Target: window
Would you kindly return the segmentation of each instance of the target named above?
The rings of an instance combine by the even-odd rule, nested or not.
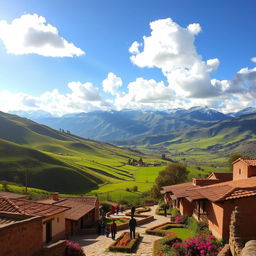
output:
[[[239,169],[239,175],[241,175],[241,169]]]

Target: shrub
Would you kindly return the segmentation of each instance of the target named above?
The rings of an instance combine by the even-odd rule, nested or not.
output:
[[[138,186],[134,186],[133,188],[133,192],[137,192],[138,190]]]
[[[103,209],[105,213],[110,211],[111,209],[111,205],[107,203],[101,203],[102,207],[102,209]]]
[[[67,248],[66,252],[66,256],[86,256],[84,252],[83,251],[82,247],[77,243],[75,243],[71,241],[66,241]]]
[[[172,217],[176,217],[179,213],[178,209],[177,208],[173,208],[171,212]]]
[[[159,255],[163,256],[168,255],[168,256],[172,255],[173,247],[172,249],[172,244],[176,242],[181,242],[181,240],[175,237],[165,237],[161,239],[155,241],[153,248],[153,255],[157,256]]]
[[[211,235],[205,236],[199,235],[198,237],[194,238],[190,238],[186,240],[183,242],[176,242],[172,244],[172,248],[175,250],[176,256],[181,256],[185,255],[190,256],[195,255],[202,256],[206,256],[210,255],[212,256],[216,256],[222,248],[221,249],[221,244],[215,237]]]
[[[183,223],[183,219],[182,216],[178,215],[178,217],[177,215],[174,222],[176,223],[174,224],[179,224]]]
[[[207,224],[203,223],[204,222],[199,222],[195,219],[193,217],[189,217],[187,221],[187,225],[188,229],[192,230],[194,233],[207,234],[208,234],[209,236],[210,232],[208,228]]]

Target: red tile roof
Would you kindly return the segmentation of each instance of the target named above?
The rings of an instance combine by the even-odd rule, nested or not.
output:
[[[5,197],[0,197],[0,211],[6,212],[17,213],[22,213],[21,209],[17,206],[9,199]]]
[[[95,197],[60,197],[59,200],[52,200],[52,199],[41,201],[43,203],[50,203],[54,205],[69,207],[70,208],[65,214],[65,218],[67,219],[74,220],[74,221],[78,220],[95,208],[96,205],[98,201],[99,200]]]
[[[231,172],[211,172],[213,173],[209,175],[208,179],[217,179],[222,182],[231,181],[233,178],[233,173]]]
[[[191,189],[195,187],[192,182],[186,182],[188,183],[184,183],[168,186],[163,186],[162,189],[162,193],[171,193],[177,198],[186,197],[187,193],[186,192],[187,189]]]
[[[256,166],[256,159],[245,159],[239,158],[232,163],[233,164],[237,162],[241,161],[248,165],[249,166]]]
[[[239,180],[235,180],[226,182],[222,182],[214,185],[211,185],[203,187],[198,187],[190,190],[186,190],[187,196],[190,200],[197,200],[203,198],[207,199],[214,202],[219,201],[234,199],[245,197],[254,196],[256,195],[256,177],[246,178],[248,179]]]
[[[40,203],[35,201],[31,201],[19,199],[10,199],[13,204],[17,207],[18,207],[20,213],[23,213],[27,215],[35,216],[39,216],[46,217],[61,213],[68,210],[69,208],[61,206],[59,206],[48,204]]]

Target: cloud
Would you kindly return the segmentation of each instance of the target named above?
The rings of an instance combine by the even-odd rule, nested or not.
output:
[[[102,81],[103,90],[106,92],[111,93],[109,94],[115,95],[119,94],[118,90],[122,85],[122,79],[114,74],[115,73],[110,72],[107,77],[107,78]]]
[[[48,57],[67,57],[80,56],[84,54],[84,51],[74,45],[74,44],[67,41],[59,35],[57,28],[49,24],[46,24],[46,19],[43,17],[36,14],[25,14],[20,17],[13,20],[10,24],[3,20],[0,21],[0,38],[3,42],[5,46],[8,53],[19,55],[26,54],[36,54]]]
[[[143,37],[144,44],[140,44],[136,41],[130,46],[130,52],[132,53],[131,60],[134,64],[140,67],[155,67],[161,69],[169,84],[176,93],[178,97],[195,98],[215,97],[222,92],[211,84],[211,74],[216,71],[219,65],[219,60],[216,58],[203,61],[201,56],[197,52],[194,44],[195,38],[201,31],[201,26],[196,23],[190,24],[185,28],[180,26],[169,18],[165,19],[157,20],[150,23],[151,35],[147,37]],[[140,52],[139,46],[144,47]]]
[[[67,84],[70,92],[66,94],[60,93],[58,89],[54,89],[46,92],[37,97],[22,93],[12,93],[6,90],[4,91],[0,91],[0,109],[7,112],[20,110],[24,111],[28,111],[43,110],[58,116],[70,113],[88,112],[98,110],[108,110],[114,107],[109,102],[104,100],[100,95],[98,89],[94,87],[92,83],[71,82]]]
[[[174,96],[173,92],[170,88],[165,86],[163,81],[158,82],[153,79],[147,80],[142,78],[138,78],[134,81],[129,83],[127,87],[129,91],[125,94],[118,96],[115,101],[115,105],[117,109],[128,108],[139,108],[144,106],[157,107],[170,104],[170,102]]]
[[[252,57],[251,60],[252,62],[256,63],[256,57]]]

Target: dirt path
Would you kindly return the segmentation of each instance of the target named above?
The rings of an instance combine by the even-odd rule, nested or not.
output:
[[[136,229],[136,232],[139,232],[142,237],[143,237],[141,242],[136,253],[130,254],[124,253],[120,253],[106,252],[106,249],[113,243],[112,239],[102,235],[101,236],[95,235],[88,235],[72,237],[72,241],[78,242],[83,248],[87,256],[105,256],[103,255],[110,256],[133,256],[137,255],[144,256],[151,256],[152,254],[153,244],[155,240],[160,239],[160,237],[145,234],[146,229],[159,224],[169,221],[171,219],[168,217],[160,216],[155,214],[156,206],[151,207],[151,211],[146,213],[154,216],[155,220],[147,224],[140,226]],[[118,232],[116,237],[119,237],[123,232],[128,230],[123,230]],[[118,217],[123,215],[119,214]]]

